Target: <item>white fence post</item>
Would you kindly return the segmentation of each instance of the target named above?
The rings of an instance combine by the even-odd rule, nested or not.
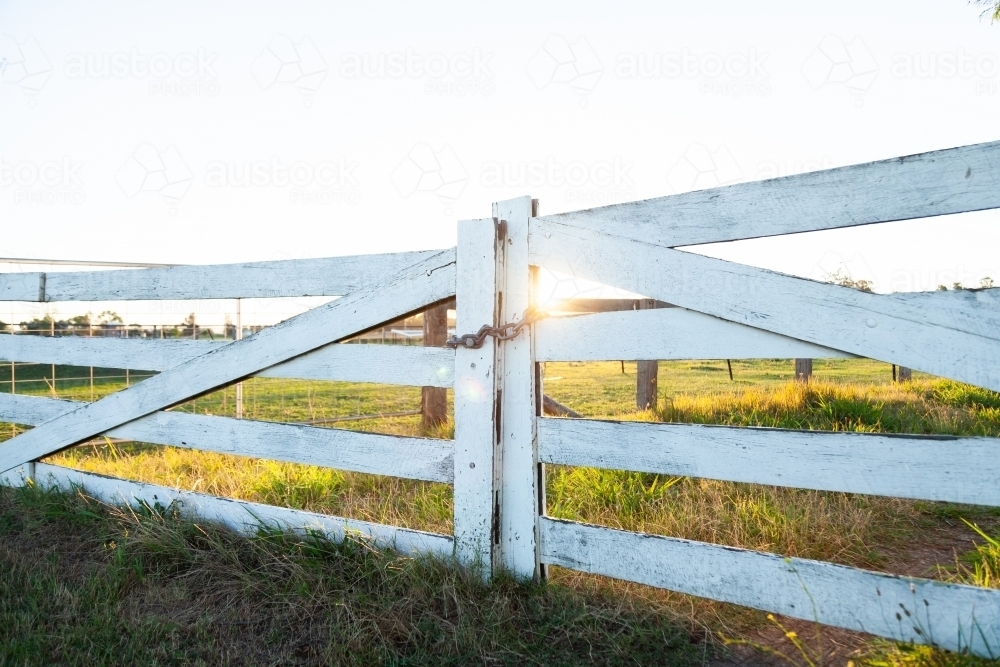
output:
[[[538,578],[540,573],[536,542],[538,498],[537,493],[537,449],[535,439],[535,368],[533,351],[529,331],[500,344],[501,416],[500,467],[499,564],[519,576]],[[500,221],[503,250],[502,274],[497,277],[500,290],[500,323],[513,323],[523,318],[530,304],[531,280],[528,257],[528,225],[532,210],[532,200],[527,196],[493,204],[494,218]]]
[[[488,336],[480,349],[457,348],[455,356],[454,435],[454,534],[457,560],[467,566],[480,567],[485,575],[492,574],[493,548],[498,536],[494,509],[499,507],[498,488],[494,486],[499,413],[495,409],[500,388],[497,372],[496,342]],[[499,243],[497,226],[492,218],[459,222],[456,267],[456,334],[475,333],[485,324],[497,325]]]

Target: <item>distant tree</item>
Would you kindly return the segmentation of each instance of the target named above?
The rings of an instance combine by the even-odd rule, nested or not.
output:
[[[980,284],[978,288],[972,288],[966,287],[960,282],[954,282],[951,289],[956,290],[985,289],[989,289],[994,287],[994,280],[988,276],[980,279]],[[948,291],[948,287],[942,284],[937,287],[937,291]]]
[[[192,312],[182,321],[182,327],[185,333],[185,336],[197,337],[198,333],[198,326],[196,320],[196,315]]]
[[[992,22],[1000,21],[1000,0],[974,0],[975,4],[987,8],[982,12],[981,17],[989,16]]]
[[[865,292],[872,293],[873,281],[862,279],[854,279],[842,269],[839,269],[833,273],[827,275],[827,281],[831,283]]]
[[[9,325],[6,323],[2,321],[0,321],[0,331],[2,331],[7,330],[7,329]]]
[[[67,322],[55,322],[52,316],[47,314],[40,318],[35,318],[30,321],[24,321],[20,322],[20,326],[24,329],[30,331],[48,331],[54,328],[65,328]],[[64,326],[59,326],[61,324]]]
[[[98,324],[103,325],[113,323],[123,324],[123,318],[114,311],[106,310],[98,315],[97,320]]]
[[[27,322],[21,321],[20,326],[24,329],[30,331],[49,331],[53,330],[62,331],[89,327],[90,323],[90,319],[89,314],[79,316],[75,316],[66,320],[55,320],[53,315],[47,314],[40,318],[35,318]]]
[[[89,328],[91,324],[91,314],[89,313],[83,315],[79,315],[68,319],[68,323],[71,328]]]

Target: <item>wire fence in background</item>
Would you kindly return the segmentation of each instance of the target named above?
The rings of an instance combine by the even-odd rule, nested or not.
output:
[[[75,302],[44,303],[6,302],[0,318],[0,335],[140,339],[184,339],[209,343],[234,342],[332,300],[328,297],[301,297],[167,301]],[[173,410],[286,422],[357,427],[351,422],[387,420],[398,422],[417,421],[421,402],[419,388],[335,382],[253,378],[177,406]],[[146,369],[87,367],[37,363],[1,361],[0,366],[0,392],[42,395],[63,399],[91,402],[157,374]],[[0,272],[100,270],[111,267],[140,269],[169,265],[110,262],[0,258]],[[423,318],[420,314],[384,325],[345,342],[357,344],[423,345]],[[10,437],[19,433],[22,427],[12,423]]]

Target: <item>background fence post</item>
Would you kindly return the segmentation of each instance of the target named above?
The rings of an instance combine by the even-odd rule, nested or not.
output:
[[[444,388],[424,386],[422,390],[421,403],[422,428],[426,431],[447,422],[447,390]],[[448,311],[449,305],[445,303],[426,310],[423,314],[423,344],[427,347],[442,347],[447,340],[448,328]]]
[[[636,365],[636,403],[639,410],[656,409],[658,401],[658,360],[637,360]],[[640,299],[637,304],[639,310],[655,308],[656,299]]]
[[[803,382],[808,382],[812,374],[812,364],[813,360],[810,358],[797,358],[795,361],[795,380]]]
[[[536,545],[538,497],[537,492],[538,457],[535,436],[535,365],[530,333],[526,331],[514,339],[500,343],[501,382],[500,493],[500,564],[518,576],[537,578],[541,576]],[[528,227],[532,209],[531,197],[522,197],[493,204],[493,214],[502,227],[503,249],[502,273],[498,281],[501,286],[500,323],[512,323],[523,319],[530,304],[531,276],[528,260]]]
[[[497,346],[494,338],[488,336],[480,349],[457,348],[455,357],[454,411],[455,415],[454,488],[454,532],[456,557],[461,564],[481,568],[482,574],[489,576],[493,570],[495,546],[499,546],[499,496],[496,482],[499,465],[498,428],[500,383],[497,366]],[[460,221],[457,229],[456,334],[476,333],[483,324],[497,325],[498,267],[501,249],[497,226],[492,218],[478,220]]]

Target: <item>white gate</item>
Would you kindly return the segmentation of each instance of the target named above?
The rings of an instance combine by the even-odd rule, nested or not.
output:
[[[347,294],[333,302],[237,342],[211,349],[154,341],[0,338],[0,359],[159,369],[160,375],[90,405],[0,393],[0,419],[38,426],[0,445],[0,468],[10,484],[27,477],[79,484],[102,497],[181,502],[190,509],[244,530],[262,520],[324,529],[336,536],[355,529],[400,550],[453,555],[462,563],[540,577],[549,563],[898,639],[1000,657],[1000,591],[873,572],[851,567],[545,518],[545,463],[629,470],[801,488],[1000,506],[1000,443],[994,438],[895,435],[542,418],[540,361],[867,357],[1000,391],[1000,290],[877,295],[684,252],[676,247],[1000,208],[1000,143],[992,143],[541,218],[529,197],[496,203],[491,218],[459,222],[456,251],[225,266],[0,277],[0,299],[11,300],[222,298]],[[228,500],[92,475],[30,462],[99,434],[454,484],[454,535],[446,536]],[[171,405],[254,375],[455,387],[455,441],[408,438],[164,412]],[[571,274],[672,304],[676,307],[538,320],[507,341],[487,336],[480,348],[458,344],[458,350],[339,345],[338,341],[456,295],[458,334],[521,322],[532,313],[536,266]]]

